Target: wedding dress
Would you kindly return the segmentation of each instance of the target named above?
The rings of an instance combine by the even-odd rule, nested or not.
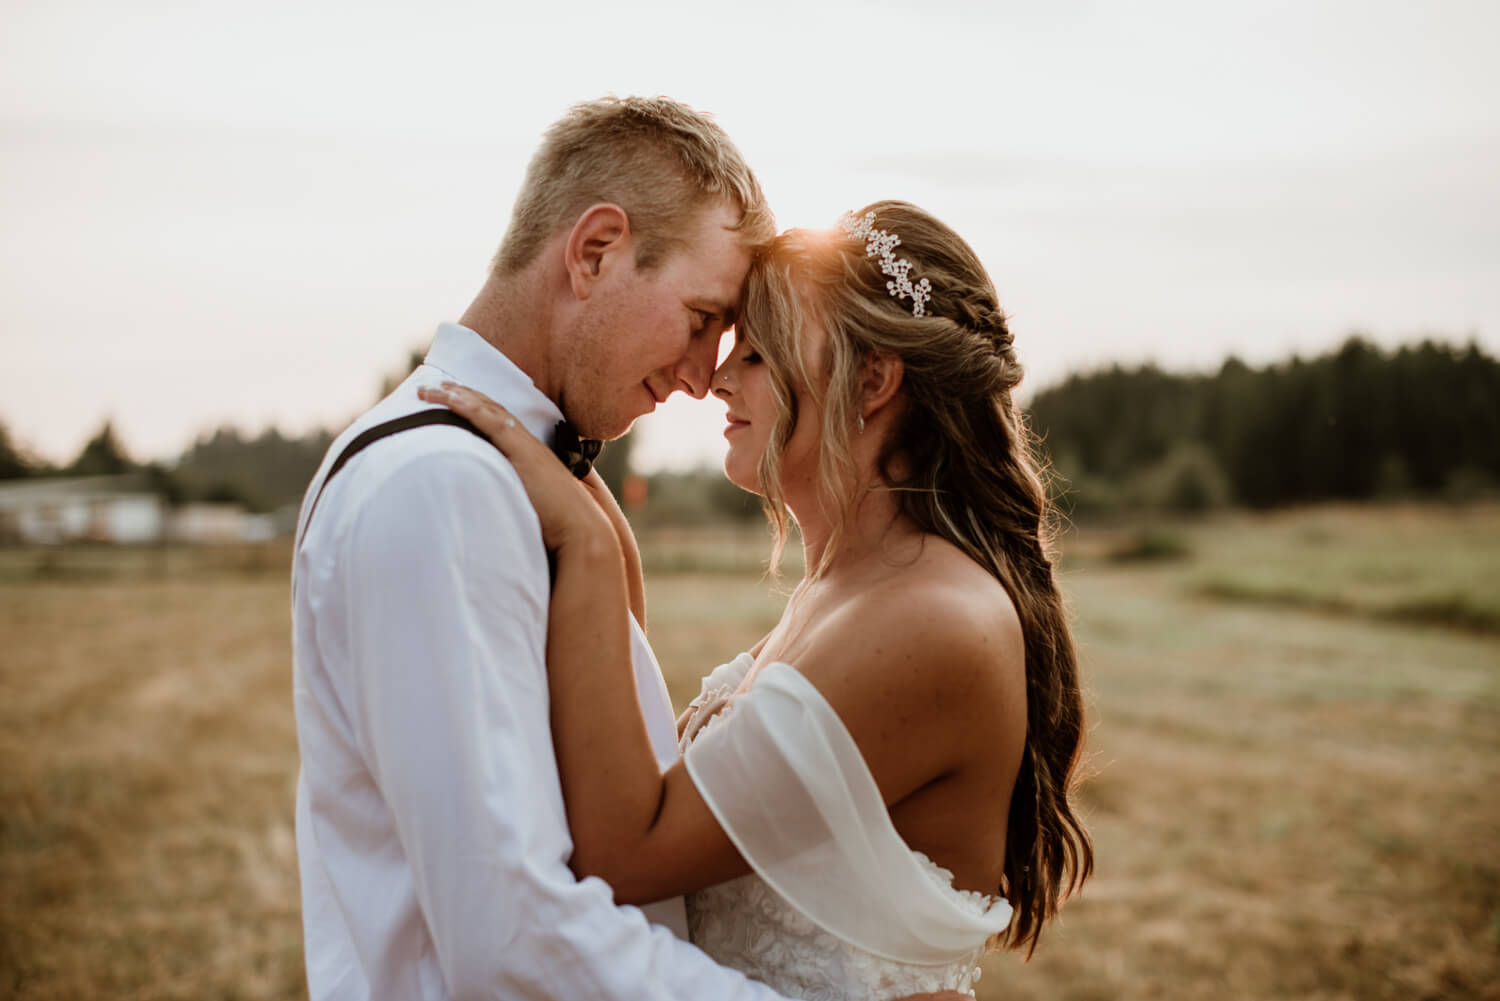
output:
[[[821,1001],[871,1001],[945,989],[971,993],[987,938],[1008,926],[1012,907],[1004,900],[954,888],[951,873],[906,845],[895,829],[872,776],[838,716],[813,685],[788,663],[766,664],[747,691],[736,692],[754,661],[743,653],[705,678],[701,695],[691,703],[681,742],[688,770],[704,799],[754,872],[687,896],[688,919],[692,942],[722,965],[734,967],[789,997]]]

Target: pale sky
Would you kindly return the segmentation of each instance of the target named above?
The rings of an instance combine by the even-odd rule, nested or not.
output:
[[[69,459],[107,416],[137,458],[174,457],[200,432],[228,422],[249,432],[341,426],[372,401],[381,378],[466,307],[502,235],[521,173],[542,129],[572,102],[606,94],[664,93],[714,113],[756,168],[783,225],[829,226],[845,210],[880,197],[911,199],[945,218],[977,248],[1000,288],[1032,390],[1107,361],[1212,369],[1230,352],[1256,363],[1327,350],[1356,329],[1389,346],[1430,334],[1500,349],[1500,65],[1493,57],[1500,5],[1483,2],[993,2],[560,5],[552,12],[488,2],[6,0],[0,23],[0,418],[19,441],[53,460]],[[718,460],[723,408],[682,400],[646,419],[636,461],[648,469]]]

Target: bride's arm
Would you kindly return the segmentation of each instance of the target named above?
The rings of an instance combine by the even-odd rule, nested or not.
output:
[[[630,661],[621,558],[611,538],[603,530],[573,532],[558,548],[547,648],[552,730],[574,849],[570,864],[577,876],[598,875],[610,882],[619,903],[642,903],[676,895],[729,879],[749,870],[692,783],[681,762],[660,774],[639,707]]]
[[[638,546],[630,525],[617,501],[595,469],[581,482],[608,519],[614,531],[624,559],[630,611],[637,621],[643,632],[646,628],[646,599],[641,558]]]

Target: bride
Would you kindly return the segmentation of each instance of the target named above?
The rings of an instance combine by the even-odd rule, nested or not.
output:
[[[552,727],[579,876],[602,876],[623,904],[687,894],[692,940],[710,955],[795,998],[890,998],[924,991],[971,990],[978,959],[989,946],[1034,950],[1044,925],[1092,870],[1092,845],[1068,798],[1084,725],[1074,651],[1049,552],[1047,500],[1012,393],[1022,375],[993,285],[972,249],[948,227],[914,205],[886,200],[846,216],[837,230],[784,232],[751,269],[733,351],[715,373],[713,392],[727,404],[727,477],[761,496],[775,529],[774,564],[795,517],[808,567],[777,626],[749,651],[713,671],[678,724],[685,758],[660,774],[635,699],[626,615],[643,615],[630,531],[594,475],[584,487],[498,405],[459,385],[423,393],[477,423],[512,461],[534,503],[557,564],[547,641]]]

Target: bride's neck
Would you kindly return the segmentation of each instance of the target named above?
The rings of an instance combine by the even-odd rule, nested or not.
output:
[[[797,521],[802,539],[807,579],[813,578],[832,547],[823,576],[831,576],[856,567],[872,557],[887,558],[891,546],[915,530],[900,512],[893,493],[875,478],[871,476],[862,483],[848,521],[842,526],[843,531],[835,538],[840,512],[827,510],[820,498],[812,497],[798,503],[789,498],[789,506]]]

